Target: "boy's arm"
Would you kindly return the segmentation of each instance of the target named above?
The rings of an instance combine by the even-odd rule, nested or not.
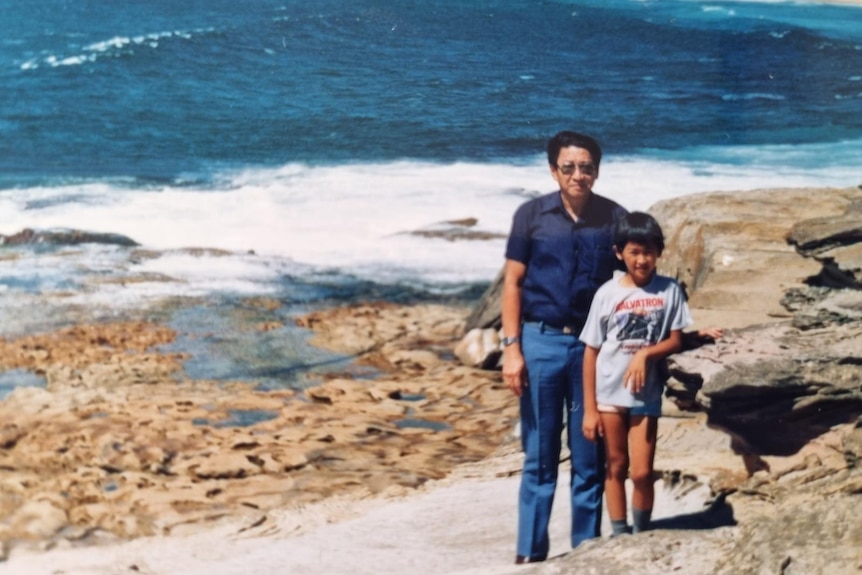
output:
[[[669,337],[654,345],[643,348],[637,351],[631,361],[624,375],[624,385],[631,393],[637,393],[642,390],[646,382],[646,378],[647,366],[649,362],[664,358],[682,349],[682,330],[672,330]]]
[[[713,342],[723,337],[724,332],[723,328],[711,326],[707,328],[702,329],[692,332],[682,332],[682,346],[683,350],[687,350],[696,349],[708,343]]]
[[[596,366],[599,349],[586,344],[585,348],[583,362],[583,380],[584,416],[582,425],[582,429],[585,437],[592,441],[596,441],[598,437],[603,437],[604,431],[598,411],[596,396]]]

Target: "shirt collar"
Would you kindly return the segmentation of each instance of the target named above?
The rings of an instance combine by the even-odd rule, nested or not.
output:
[[[545,195],[541,200],[541,204],[540,205],[542,213],[548,213],[558,211],[565,212],[565,207],[562,202],[561,191],[557,190],[558,191]],[[579,222],[590,221],[591,209],[595,202],[594,201],[595,193],[591,192],[590,198],[585,206],[582,214],[579,218]]]
[[[543,213],[548,213],[550,212],[564,210],[564,206],[562,202],[561,193],[558,189],[558,191],[547,194],[541,198],[540,208]]]

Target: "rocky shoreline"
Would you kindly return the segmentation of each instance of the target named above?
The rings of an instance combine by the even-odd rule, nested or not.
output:
[[[493,288],[476,308],[441,305],[357,304],[305,314],[296,323],[314,333],[312,343],[343,355],[368,371],[349,371],[336,364],[314,385],[302,390],[265,390],[246,383],[184,378],[181,368],[188,354],[163,351],[179,334],[156,319],[80,321],[77,325],[0,341],[0,367],[43,375],[46,386],[17,387],[0,405],[0,535],[4,556],[23,550],[83,546],[154,535],[183,536],[230,522],[261,536],[288,510],[342,496],[354,500],[403,494],[458,474],[469,465],[506,452],[505,470],[489,465],[493,477],[517,474],[516,404],[488,360],[495,346]],[[652,209],[669,238],[663,269],[686,283],[698,325],[718,324],[728,328],[726,339],[673,358],[666,415],[661,424],[657,467],[670,483],[685,478],[710,485],[712,504],[701,513],[664,522],[659,529],[635,537],[595,541],[543,564],[519,567],[517,572],[652,573],[859,573],[862,430],[862,301],[860,297],[862,189],[838,190],[774,190],[696,195],[660,203]],[[280,321],[260,322],[270,305],[258,299],[244,304],[264,311],[242,329],[279,330]],[[482,338],[462,339],[470,327]]]
[[[441,359],[461,332],[466,310],[432,305],[406,307],[376,303],[313,313],[298,322],[317,331],[317,341],[375,368],[380,375],[372,381],[332,372],[321,384],[303,390],[258,391],[248,384],[176,379],[183,356],[152,352],[153,346],[168,342],[176,335],[166,327],[144,322],[86,325],[0,342],[0,363],[6,369],[27,369],[46,375],[47,388],[21,387],[0,404],[0,538],[7,550],[17,545],[54,546],[185,532],[228,518],[245,517],[250,524],[263,525],[270,510],[351,494],[357,497],[416,486],[444,476],[459,464],[480,459],[491,453],[511,431],[516,411],[495,374],[471,369]]]

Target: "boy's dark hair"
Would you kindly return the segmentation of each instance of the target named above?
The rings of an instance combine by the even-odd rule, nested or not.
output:
[[[613,245],[621,252],[629,242],[656,247],[660,254],[664,248],[664,240],[663,233],[659,224],[651,215],[643,212],[630,212],[617,221],[614,232]]]
[[[598,142],[590,136],[572,131],[561,131],[551,138],[548,142],[547,147],[548,161],[550,165],[556,167],[560,152],[562,149],[574,146],[578,148],[586,149],[590,154],[595,167],[598,168],[600,164],[602,156],[602,151]]]

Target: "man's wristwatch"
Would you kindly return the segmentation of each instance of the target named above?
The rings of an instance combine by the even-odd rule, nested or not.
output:
[[[503,337],[501,341],[504,347],[507,347],[513,344],[518,343],[522,340],[521,339],[520,336],[514,336],[510,337]]]

